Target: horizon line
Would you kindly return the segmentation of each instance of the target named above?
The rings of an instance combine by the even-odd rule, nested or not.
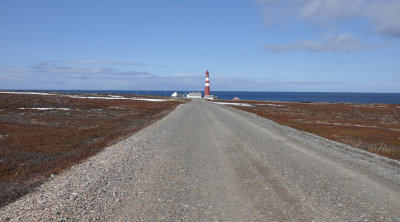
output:
[[[176,90],[178,89],[0,89],[0,91],[4,91],[8,90],[15,91],[191,91],[202,92],[205,90],[182,89]],[[367,93],[371,93],[392,94],[400,94],[400,92],[378,92],[356,91],[269,91],[249,90],[213,90],[213,92],[253,92],[286,93]]]

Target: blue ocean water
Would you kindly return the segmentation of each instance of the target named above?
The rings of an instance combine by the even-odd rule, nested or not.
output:
[[[318,102],[341,103],[375,103],[400,104],[400,93],[346,93],[314,92],[263,92],[241,91],[212,91],[212,95],[217,95],[221,99],[230,100],[236,96],[242,100],[280,101],[285,102]],[[50,90],[53,91],[79,93],[109,93],[128,94],[147,95],[170,96],[174,91],[135,90]],[[186,94],[190,91],[177,91],[182,94]]]

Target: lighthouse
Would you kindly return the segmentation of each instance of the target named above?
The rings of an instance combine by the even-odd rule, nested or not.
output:
[[[209,72],[207,69],[206,74],[205,86],[204,97],[206,99],[213,100],[218,99],[218,97],[214,95],[211,95],[210,92],[209,74]]]
[[[210,89],[209,76],[209,72],[207,69],[206,74],[205,86],[204,97],[206,97],[210,95]]]

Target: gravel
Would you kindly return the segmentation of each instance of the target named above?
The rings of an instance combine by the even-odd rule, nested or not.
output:
[[[400,162],[382,157],[310,134],[293,129],[236,109],[199,100],[195,100],[188,104],[181,105],[169,115],[125,140],[108,148],[84,162],[73,167],[54,177],[31,193],[0,209],[0,221],[216,221],[400,221]]]

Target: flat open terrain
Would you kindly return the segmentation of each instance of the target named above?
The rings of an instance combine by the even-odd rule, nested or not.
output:
[[[192,102],[180,105],[165,117],[135,134],[127,139],[105,149],[94,156],[57,176],[52,180],[42,185],[39,189],[0,209],[0,220],[24,221],[53,220],[80,221],[96,220],[105,221],[400,221],[400,162],[284,126],[250,113],[200,100],[193,100]]]
[[[233,107],[256,114],[274,121],[278,123],[321,136],[336,141],[391,158],[400,160],[400,104],[363,104],[339,103],[335,104],[329,103],[299,103],[277,102],[249,101],[242,101],[238,102],[228,101],[223,101],[229,104],[235,103]]]
[[[36,93],[26,94],[0,93],[0,207],[30,191],[36,186],[41,183],[53,173],[57,173],[64,169],[93,155],[107,146],[128,136],[174,109],[181,102],[173,101],[160,101],[164,99],[149,99],[152,101],[134,100],[118,96],[98,95],[89,94],[77,95]]]

